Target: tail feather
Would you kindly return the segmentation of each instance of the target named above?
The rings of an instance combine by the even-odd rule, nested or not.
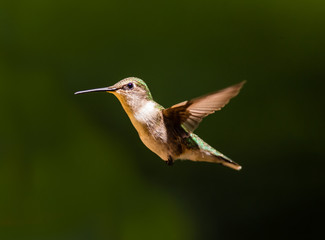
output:
[[[218,163],[230,168],[237,170],[240,170],[242,167],[238,164],[226,156],[209,145],[196,135],[194,133],[190,133],[190,138],[186,139],[192,141],[184,142],[188,144],[186,150],[177,158],[179,159],[195,161],[210,162]]]
[[[222,165],[236,170],[240,170],[242,167],[238,164],[219,152],[215,153],[214,153],[198,150],[194,151],[192,150],[184,153],[176,159],[185,160],[187,160],[203,162],[208,162],[222,164]]]
[[[231,168],[237,170],[241,170],[242,167],[238,164],[230,159],[226,157],[226,158],[219,156],[215,156],[216,160],[215,162]]]

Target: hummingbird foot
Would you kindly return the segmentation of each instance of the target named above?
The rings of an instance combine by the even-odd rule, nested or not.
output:
[[[170,156],[166,162],[168,166],[172,166],[174,162],[172,158]]]

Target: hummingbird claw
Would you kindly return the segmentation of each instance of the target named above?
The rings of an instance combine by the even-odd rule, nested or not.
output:
[[[172,158],[170,156],[166,162],[168,166],[172,166],[174,162]]]

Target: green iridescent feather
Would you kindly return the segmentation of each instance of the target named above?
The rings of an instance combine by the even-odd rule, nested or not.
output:
[[[209,152],[217,156],[219,156],[226,159],[231,160],[223,154],[218,151],[209,145],[205,142],[199,137],[195,134],[194,133],[190,133],[190,138],[189,136],[186,140],[186,143],[188,148],[197,149],[201,149]]]

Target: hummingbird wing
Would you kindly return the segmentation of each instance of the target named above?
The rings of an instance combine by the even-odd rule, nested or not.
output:
[[[187,131],[192,132],[197,128],[202,119],[208,115],[213,113],[219,110],[227,104],[231,98],[235,97],[239,92],[241,88],[246,81],[242,81],[242,82],[224,89],[196,98],[176,104],[169,108],[163,110],[164,116],[173,120],[176,124],[183,125]]]

